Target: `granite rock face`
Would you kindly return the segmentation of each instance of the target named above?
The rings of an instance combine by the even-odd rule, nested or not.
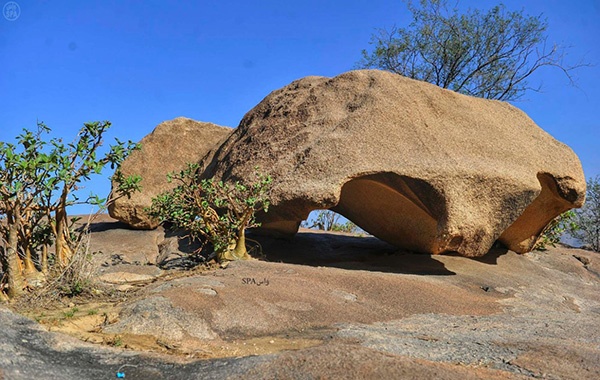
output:
[[[136,292],[122,291],[123,302],[101,303],[89,297],[75,316],[43,318],[46,307],[30,314],[46,322],[39,324],[0,305],[0,379],[13,380],[48,379],[114,379],[117,372],[126,372],[126,379],[262,379],[353,378],[476,380],[481,379],[600,379],[598,313],[600,309],[600,257],[596,252],[560,247],[522,255],[497,247],[479,261],[452,255],[415,255],[398,249],[375,238],[301,229],[293,241],[257,235],[270,261],[253,260],[232,262],[225,270],[184,271],[174,276],[163,276],[136,286]],[[147,250],[147,241],[154,241],[157,231],[134,231],[106,218],[92,223],[91,239],[105,256],[120,252],[114,242],[115,236],[131,235],[130,249]],[[119,333],[123,346],[111,347],[91,343],[90,330],[96,338],[103,333],[107,343]],[[97,269],[120,270],[125,264],[108,262]],[[146,262],[131,263],[140,270],[157,269]],[[89,341],[85,342],[58,331],[68,332]],[[94,308],[105,316],[87,313]],[[157,248],[173,236],[155,243]],[[90,318],[97,319],[96,328],[89,323]]]
[[[585,180],[579,159],[568,146],[556,140],[533,122],[525,113],[508,103],[465,96],[433,85],[378,70],[362,70],[345,73],[334,78],[306,77],[272,93],[245,115],[239,126],[211,157],[204,176],[227,180],[252,180],[256,167],[274,178],[271,210],[261,217],[264,230],[291,235],[313,209],[331,209],[342,214],[370,233],[401,248],[428,253],[456,252],[471,257],[484,255],[497,239],[515,252],[529,252],[546,225],[560,213],[584,204]]]
[[[171,172],[184,169],[187,162],[196,163],[212,149],[219,146],[233,129],[209,123],[195,121],[184,117],[180,117],[175,119],[161,123],[148,135],[140,141],[141,150],[133,152],[121,165],[121,170],[125,176],[137,174],[142,176],[142,191],[135,194],[128,198],[124,197],[119,199],[109,208],[109,212],[112,217],[125,223],[136,229],[152,229],[157,227],[159,223],[148,215],[143,209],[151,205],[152,198],[174,187],[174,184],[169,184],[166,175]]]

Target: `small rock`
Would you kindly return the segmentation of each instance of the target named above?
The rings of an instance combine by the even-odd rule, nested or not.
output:
[[[591,261],[588,257],[577,255],[573,255],[573,257],[579,261],[585,266],[589,265]]]
[[[149,281],[155,278],[156,276],[149,275],[145,274],[139,274],[127,272],[116,272],[112,273],[108,273],[101,276],[99,278],[101,281],[112,284],[124,284],[138,282],[144,282]]]
[[[340,298],[348,302],[356,302],[357,300],[357,295],[343,291],[339,290],[335,290],[331,292],[334,297]]]
[[[212,296],[216,296],[217,294],[217,293],[214,289],[210,288],[202,288],[194,290],[197,292],[205,295]]]

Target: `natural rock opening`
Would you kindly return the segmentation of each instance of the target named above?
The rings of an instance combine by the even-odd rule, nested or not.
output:
[[[444,206],[444,202],[434,189],[424,181],[391,173],[379,173],[351,179],[343,185],[338,205],[330,209],[341,214],[366,231],[384,240],[406,249],[425,252],[431,251],[437,232],[437,224],[439,217],[439,212]]]

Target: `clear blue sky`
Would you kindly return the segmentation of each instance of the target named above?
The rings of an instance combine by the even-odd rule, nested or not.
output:
[[[71,139],[84,121],[110,120],[113,124],[107,143],[116,137],[138,141],[162,121],[181,116],[235,128],[243,115],[270,92],[306,75],[333,76],[352,69],[376,28],[407,25],[411,19],[405,5],[401,0],[207,1],[41,1],[19,0],[20,16],[12,22],[0,16],[0,141],[12,141],[23,127],[34,128],[37,119],[43,121],[58,135]],[[530,93],[514,104],[525,111],[544,129],[561,141],[571,146],[581,159],[587,177],[600,174],[600,66],[578,71],[579,88],[570,87],[567,80],[558,70],[542,69],[532,79],[532,83],[543,82],[543,93]],[[549,24],[548,41],[572,46],[566,61],[575,62],[582,59],[600,65],[600,2],[596,0],[510,0],[504,2],[508,9],[546,17]],[[105,196],[110,187],[106,178],[96,178],[87,188]],[[462,0],[461,7],[493,5],[495,1]],[[0,7],[8,2],[0,0]]]

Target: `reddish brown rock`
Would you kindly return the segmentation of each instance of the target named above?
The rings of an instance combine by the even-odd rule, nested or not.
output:
[[[264,229],[294,235],[300,223],[312,210],[329,208],[344,215],[368,232],[400,247],[416,251],[435,253],[454,251],[466,256],[482,256],[497,239],[514,251],[525,252],[531,250],[538,236],[551,219],[568,209],[582,206],[585,192],[585,181],[579,160],[569,147],[559,142],[536,125],[525,113],[508,103],[465,96],[433,85],[382,71],[365,70],[348,72],[334,78],[307,77],[273,92],[245,116],[237,129],[218,150],[205,174],[226,180],[252,178],[255,165],[274,178],[271,211],[262,217]]]
[[[140,141],[141,150],[133,152],[121,165],[121,170],[125,176],[139,174],[142,178],[142,192],[134,194],[130,199],[125,197],[118,199],[109,209],[110,216],[127,224],[136,229],[152,229],[158,227],[158,222],[145,213],[143,208],[150,207],[152,198],[163,192],[175,186],[167,182],[167,174],[174,171],[182,170],[188,162],[197,162],[206,155],[208,151],[218,146],[231,133],[232,129],[209,123],[195,121],[184,117],[180,117],[175,119],[161,123],[148,135]]]

